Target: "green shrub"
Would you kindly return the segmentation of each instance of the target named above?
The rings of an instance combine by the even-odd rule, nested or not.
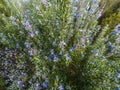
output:
[[[1,75],[0,77],[0,89],[4,90],[5,88],[5,81]]]
[[[12,0],[8,0],[6,1],[11,11],[11,15],[9,19],[6,19],[4,30],[0,29],[0,39],[1,39],[0,43],[5,45],[5,48],[1,49],[2,53],[0,55],[2,63],[1,65],[4,70],[2,71],[3,77],[6,70],[8,75],[8,80],[10,80],[9,84],[6,88],[9,90],[24,90],[22,89],[29,90],[44,90],[42,89],[49,90],[113,90],[120,87],[120,83],[119,81],[120,77],[119,68],[120,63],[119,61],[120,57],[120,53],[119,46],[120,42],[116,42],[119,38],[118,30],[115,35],[110,35],[115,31],[113,30],[107,34],[106,34],[110,28],[107,24],[102,30],[98,24],[97,20],[100,16],[99,7],[100,0],[83,0],[85,1],[79,0],[36,0],[32,0],[15,2]]]

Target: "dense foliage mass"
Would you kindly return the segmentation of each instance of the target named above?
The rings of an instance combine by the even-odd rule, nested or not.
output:
[[[101,9],[102,0],[18,0],[20,1],[12,0],[0,0],[0,18],[1,16],[0,23],[0,88],[10,90],[111,90],[120,89],[120,28],[119,19],[115,18],[119,18],[120,14],[119,10],[114,14],[118,16],[117,17],[113,14],[109,17],[103,20],[100,27],[98,24],[98,20],[101,16],[104,8],[104,4]],[[117,22],[112,25],[114,18]]]

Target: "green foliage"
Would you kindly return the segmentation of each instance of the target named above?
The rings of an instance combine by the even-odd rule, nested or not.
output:
[[[0,77],[0,89],[4,90],[5,88],[5,81],[1,75]]]
[[[112,28],[111,24],[113,19],[107,19],[103,22],[105,27],[100,28],[97,21],[99,17],[99,3],[102,1],[96,0],[97,1],[89,0],[83,0],[85,1],[80,0],[76,1],[64,0],[36,0],[22,1],[14,2],[14,0],[6,0],[6,4],[9,8],[11,12],[11,16],[9,18],[5,17],[5,22],[4,31],[0,26],[0,46],[1,44],[5,47],[0,49],[0,56],[2,63],[0,63],[0,66],[2,66],[1,72],[3,77],[7,77],[8,76],[8,80],[10,80],[9,84],[6,88],[9,90],[36,90],[40,89],[51,90],[111,90],[115,89],[120,86],[119,77],[119,67],[120,63],[119,61],[120,57],[119,42],[115,42],[119,39],[119,35],[111,35],[111,33],[115,31],[110,29]],[[116,15],[119,16],[119,13],[112,16],[115,20]],[[4,75],[6,71],[8,75],[5,76]],[[117,25],[118,23],[113,24]]]
[[[111,15],[117,13],[120,7],[119,4],[120,6],[120,0],[113,0],[115,1],[111,0],[107,0],[105,1],[103,0],[102,3],[104,7],[102,14],[102,15],[98,20],[100,25],[101,23],[103,26],[104,27],[106,24],[104,26],[104,21],[104,19],[111,17]],[[102,7],[101,6],[101,8],[102,8]]]
[[[0,2],[0,41],[3,41],[1,40],[3,36],[4,37],[6,37],[2,34],[4,33],[1,33],[1,30],[2,32],[6,30],[5,29],[6,25],[5,25],[7,22],[8,18],[10,14],[9,9],[7,5],[4,0],[1,0]],[[0,47],[3,47],[7,44],[4,43],[0,43]],[[5,40],[5,39],[4,38],[4,40]],[[7,43],[7,42],[6,41],[6,43]]]
[[[105,2],[104,17],[108,17],[109,16],[113,13],[117,12],[117,10],[119,7],[120,0],[113,0],[115,1],[111,0],[106,0],[108,1],[102,1]]]
[[[120,22],[120,18],[119,20],[120,16],[120,12],[118,8],[118,12],[116,13],[111,14],[110,16],[104,19],[103,20],[101,25],[104,26],[108,24],[111,30],[112,29]]]

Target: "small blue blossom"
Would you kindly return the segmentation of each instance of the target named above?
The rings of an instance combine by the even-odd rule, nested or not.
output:
[[[27,30],[31,29],[31,26],[29,22],[27,20],[25,23],[25,29]]]
[[[47,3],[47,1],[46,0],[42,0],[42,4],[46,5]]]
[[[50,49],[52,50],[50,51],[53,56],[54,53],[54,49]]]
[[[120,43],[120,36],[116,39],[116,43]]]
[[[31,43],[27,42],[23,43],[25,44],[26,48],[31,48]]]
[[[57,62],[58,60],[58,59],[54,54],[54,62]]]
[[[118,24],[114,29],[114,30],[117,34],[118,36],[120,33],[120,24]]]
[[[38,82],[34,84],[36,87],[40,86],[40,82],[39,84]]]
[[[23,81],[17,81],[17,87],[22,89],[23,87],[24,89],[25,85]]]
[[[60,48],[62,48],[67,44],[63,41],[59,41],[61,42],[59,44]]]
[[[48,83],[47,82],[43,82],[42,85],[43,88],[47,88],[48,87]]]
[[[78,2],[78,0],[75,0],[75,2]]]
[[[111,35],[116,35],[118,33],[114,31],[109,34]]]
[[[59,54],[62,55],[62,51],[61,50]]]
[[[70,48],[69,51],[72,52],[73,52],[74,48]]]
[[[86,11],[87,9],[89,12],[90,8],[90,5],[87,5],[86,7]]]
[[[5,47],[5,51],[8,51],[9,50],[8,47]]]
[[[69,58],[68,54],[65,54],[65,57],[67,61],[70,60],[70,56]]]
[[[28,52],[31,57],[33,55],[33,51],[31,50],[28,51]]]
[[[39,31],[37,30],[35,30],[35,34],[38,35],[39,33]]]
[[[56,80],[59,80],[59,78],[57,74],[56,76]]]
[[[60,89],[58,90],[64,90],[64,88],[62,84],[60,84],[58,88]]]
[[[34,37],[34,33],[32,31],[30,34],[31,37]]]
[[[16,18],[12,16],[11,15],[9,19],[12,21],[16,20],[14,19]]]
[[[40,76],[40,72],[36,72],[36,76]]]
[[[120,90],[120,87],[116,89],[116,90]]]
[[[39,82],[35,82],[37,83],[34,83],[34,89],[37,90],[41,90],[43,88],[41,87]]]
[[[28,76],[26,75],[28,74],[23,72],[20,74],[24,77]]]
[[[32,32],[28,33],[28,38],[32,38],[36,35]]]
[[[94,53],[95,51],[96,50],[91,50],[91,53]]]
[[[95,63],[91,61],[90,64],[94,64]]]
[[[54,40],[52,43],[53,47],[56,43]]]
[[[42,77],[44,79],[46,79],[46,74],[43,74]]]
[[[117,77],[120,79],[120,73],[118,73]]]

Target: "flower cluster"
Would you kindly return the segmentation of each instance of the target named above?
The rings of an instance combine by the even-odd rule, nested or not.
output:
[[[103,11],[99,11],[99,4],[102,0],[31,0],[25,1],[27,0],[21,0],[20,5],[23,5],[20,10],[15,4],[15,2],[9,3],[11,8],[14,13],[10,17],[8,21],[9,25],[3,34],[0,29],[0,43],[5,44],[5,49],[1,49],[0,54],[0,72],[5,79],[6,77],[5,84],[7,87],[8,85],[7,89],[14,90],[12,89],[18,90],[16,89],[27,90],[92,90],[93,88],[97,90],[105,88],[105,90],[116,88],[115,86],[119,83],[120,74],[114,69],[119,68],[120,61],[118,63],[119,57],[119,52],[118,47],[120,43],[120,36],[119,23],[114,30],[111,30],[110,34],[106,34],[108,33],[109,26],[107,26],[103,29],[97,24],[97,20]],[[110,82],[115,80],[115,81],[111,86]],[[118,65],[115,66],[113,65],[117,62]],[[114,36],[116,37],[111,40]],[[2,53],[2,51],[6,53]]]

